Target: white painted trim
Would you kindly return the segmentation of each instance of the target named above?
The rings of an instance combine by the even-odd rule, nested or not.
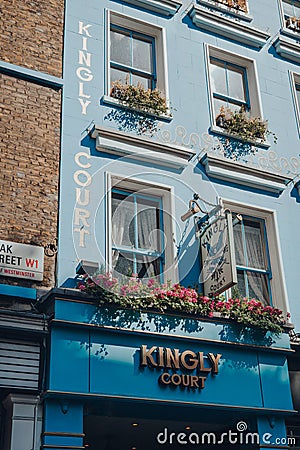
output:
[[[109,53],[110,43],[110,24],[112,23],[129,29],[134,30],[152,37],[155,39],[156,70],[157,72],[157,88],[166,99],[168,99],[167,95],[169,91],[168,88],[167,66],[166,55],[166,41],[164,27],[131,17],[125,15],[115,11],[107,10],[108,14],[107,15],[108,19],[106,24],[107,32],[107,41],[106,39],[107,55],[107,83],[105,95],[109,95],[110,89],[110,57]]]
[[[202,7],[194,3],[188,12],[194,25],[200,28],[217,34],[254,48],[258,49],[262,48],[270,37],[270,34],[266,32],[240,22],[236,20],[225,17],[221,13],[209,11]]]
[[[300,74],[297,73],[289,70],[289,72],[288,70],[291,87],[292,96],[295,112],[298,131],[299,135],[300,133],[300,106],[297,98],[296,87],[296,83],[300,83]]]
[[[111,191],[114,186],[119,185],[124,189],[137,190],[143,188],[147,190],[147,194],[156,196],[162,198],[163,208],[163,215],[164,233],[167,237],[168,242],[166,243],[165,250],[165,265],[168,269],[164,271],[164,282],[169,280],[173,283],[178,282],[178,267],[176,257],[176,249],[175,244],[176,240],[175,231],[176,230],[174,194],[174,188],[171,186],[155,182],[155,184],[135,177],[125,176],[121,174],[106,172],[106,185],[110,187],[107,191],[107,203],[106,207],[107,211],[107,246],[108,252],[106,260],[108,261],[109,269],[111,271],[112,262],[111,229],[112,231],[111,220]]]
[[[218,113],[214,111],[213,98],[210,73],[210,65],[209,61],[211,56],[227,61],[245,68],[247,73],[248,88],[250,99],[250,113],[252,117],[261,117],[263,120],[262,107],[262,101],[260,93],[256,61],[255,60],[214,46],[209,44],[205,44],[206,67],[208,80],[210,108],[211,112],[210,114],[211,118],[211,130],[217,132],[222,131],[222,135],[227,133],[215,125],[215,118]],[[268,142],[262,143],[255,143],[255,145],[261,144],[259,145],[266,148],[270,146]]]
[[[106,95],[102,95],[101,101],[105,104],[116,106],[121,108],[130,110],[131,111],[144,114],[147,116],[155,118],[155,119],[164,121],[168,122],[172,121],[173,117],[170,115],[163,114],[159,115],[154,114],[149,112],[144,112],[136,108],[132,108],[128,106],[124,101],[124,103],[120,101],[116,98]]]
[[[187,161],[195,155],[194,151],[185,147],[163,143],[151,139],[130,134],[113,129],[97,126],[95,126],[91,133],[91,137],[96,139],[96,150],[107,153],[131,158],[146,162],[150,162],[177,170],[182,170],[188,165]]]
[[[106,249],[106,259],[105,257],[106,265],[106,271],[109,272],[112,266],[112,256],[111,233],[112,233],[111,218],[111,177],[109,172],[104,172],[104,190],[106,197],[105,220],[106,225],[105,234],[104,238],[106,243],[105,247]]]
[[[254,217],[260,218],[265,220],[268,243],[269,254],[272,274],[272,279],[270,280],[272,293],[273,306],[283,310],[285,313],[289,311],[289,304],[287,295],[287,291],[284,272],[282,254],[281,250],[277,220],[277,214],[275,210],[264,208],[250,204],[243,204],[239,202],[222,198],[224,206],[236,212]]]
[[[240,163],[234,160],[230,160],[227,158],[220,158],[206,153],[200,160],[201,164],[204,165],[207,175],[215,178],[250,187],[274,193],[278,195],[282,193],[286,188],[288,183],[292,180],[290,177],[275,173],[269,172]]]
[[[213,133],[225,136],[226,137],[232,138],[240,141],[245,142],[244,140],[237,135],[228,133],[225,129],[220,127],[216,125],[212,125],[209,130]],[[266,141],[256,140],[258,141],[245,141],[249,144],[253,144],[253,146],[259,147],[264,149],[268,149],[271,145],[270,142]]]
[[[281,35],[279,35],[273,44],[277,53],[282,57],[286,59],[297,63],[300,64],[300,44],[295,40],[290,39],[285,36]]]
[[[182,2],[178,0],[124,0],[125,3],[133,4],[134,5],[154,12],[168,17],[174,16],[178,10],[182,6]]]

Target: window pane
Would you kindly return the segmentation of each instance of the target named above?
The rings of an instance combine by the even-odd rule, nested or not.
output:
[[[150,89],[152,88],[151,83],[151,79],[133,74],[132,75],[131,80],[131,84],[135,86],[139,85],[138,84],[142,85],[145,89]]]
[[[130,82],[130,76],[128,72],[119,70],[117,69],[111,68],[110,72],[111,78],[111,86],[114,81],[119,81],[124,84],[129,84]]]
[[[239,271],[238,269],[237,274],[237,281],[238,279],[237,288],[238,290],[237,295],[243,298],[247,296],[246,289],[244,273],[243,271]]]
[[[227,72],[229,89],[229,96],[239,100],[246,101],[246,98],[244,84],[244,71],[241,69],[236,68],[232,68],[230,67]]]
[[[154,251],[160,251],[161,247],[159,241],[160,235],[159,212],[158,208],[160,203],[153,201],[139,198],[137,208],[137,215],[138,237],[138,247],[142,249],[148,249]]]
[[[110,36],[111,38],[111,50],[110,48],[111,56],[111,60],[120,64],[125,64],[123,65],[131,66],[131,40],[130,36],[120,32],[111,30]]]
[[[267,269],[266,265],[265,256],[265,249],[263,240],[263,236],[262,223],[245,219],[244,222],[245,237],[246,241],[247,262],[247,266],[260,269]]]
[[[119,274],[130,276],[134,273],[134,258],[133,254],[122,252],[124,253],[121,253],[115,250],[114,252],[113,250],[113,268],[116,273],[114,273],[114,276],[117,276]]]
[[[152,43],[137,38],[133,38],[133,67],[139,70],[148,72],[153,74],[153,70],[152,59],[153,58],[152,51]]]
[[[299,110],[300,108],[300,85],[296,85],[296,92],[298,107]]]
[[[160,272],[160,258],[154,258],[143,256],[137,256],[137,273],[139,278],[152,278],[158,276]]]
[[[300,18],[300,2],[295,0],[284,0],[283,3],[283,5],[284,15],[288,17],[293,17]]]
[[[259,300],[266,305],[270,304],[270,300],[269,296],[268,287],[267,276],[264,274],[260,274],[251,272],[247,272],[247,276],[249,293],[249,298],[255,298]]]
[[[243,224],[239,223],[233,227],[234,237],[235,254],[236,260],[236,264],[241,266],[245,266],[246,264],[244,253],[244,248],[242,230],[242,225]]]
[[[211,79],[212,91],[219,94],[226,95],[228,94],[227,90],[226,81],[226,74],[224,64],[218,62],[212,61],[210,67]]]
[[[133,196],[128,196],[116,193],[113,193],[112,202],[112,246],[115,247],[125,246],[127,247],[134,248],[135,241],[134,226],[134,215],[135,209],[134,207]]]
[[[214,107],[215,115],[217,116],[219,114],[222,107],[226,109],[228,106],[228,102],[226,101],[221,100],[216,98],[214,98]]]

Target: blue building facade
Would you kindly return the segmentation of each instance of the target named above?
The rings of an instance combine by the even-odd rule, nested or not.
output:
[[[221,447],[288,448],[286,426],[297,427],[299,368],[297,364],[300,313],[298,298],[299,210],[300,52],[297,24],[298,1],[214,1],[182,2],[173,0],[90,1],[85,3],[75,0],[66,2],[65,23],[58,273],[58,289],[49,292],[40,302],[40,307],[51,316],[47,381],[44,394],[43,448],[118,448],[143,449],[197,444],[210,447],[212,435],[201,443],[203,433],[217,434]],[[252,298],[290,313],[295,329],[291,348],[288,334],[275,335],[246,332],[237,325],[213,318],[201,321],[176,315],[146,314],[106,308],[97,309],[92,298],[76,289],[78,265],[91,275],[97,267],[125,276],[134,273],[139,277],[191,286],[198,284],[206,295],[224,290],[228,275],[218,277],[209,285],[203,277],[204,260],[196,227],[201,219],[212,220],[226,210],[233,216],[233,229],[235,278],[226,294]],[[127,97],[120,101],[120,89],[131,85],[151,90],[158,89],[167,106],[164,111],[140,114]],[[249,134],[237,138],[233,117],[251,124]],[[257,116],[264,131],[253,131]],[[245,442],[247,431],[253,434],[253,441]],[[243,124],[241,133],[249,133]],[[288,368],[290,359],[291,384]]]

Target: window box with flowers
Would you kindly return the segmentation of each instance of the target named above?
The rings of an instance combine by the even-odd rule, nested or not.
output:
[[[228,8],[232,8],[243,12],[246,13],[248,12],[247,3],[247,1],[245,0],[212,0],[216,3],[218,3],[227,6]]]
[[[268,130],[268,122],[263,120],[259,117],[250,117],[243,108],[237,111],[233,111],[229,108],[222,107],[215,119],[217,127],[222,129],[230,136],[244,142],[251,143],[257,146],[270,146],[266,139],[270,136],[273,136],[274,143],[277,143],[277,137],[272,131]]]
[[[245,328],[256,329],[264,333],[271,332],[278,334],[283,332],[289,318],[289,313],[285,316],[281,310],[270,306],[266,306],[256,299],[236,298],[238,299],[211,298],[200,295],[196,289],[183,287],[179,284],[169,285],[171,284],[160,285],[153,279],[149,279],[146,284],[135,276],[129,277],[121,282],[109,273],[99,273],[92,276],[84,275],[78,283],[78,290],[93,296],[100,307],[111,306],[138,311],[152,311],[159,314],[174,314],[182,316],[187,316],[194,319],[220,317],[236,323]]]
[[[109,97],[105,97],[105,103],[111,104],[125,109],[125,113],[112,112],[106,117],[110,120],[114,120],[118,122],[121,128],[126,127],[130,121],[133,125],[132,129],[136,130],[138,134],[142,134],[147,133],[152,134],[156,132],[158,128],[158,120],[170,121],[172,118],[166,99],[158,89],[147,89],[141,84],[133,85],[126,82],[125,84],[120,81],[116,81],[112,83]]]

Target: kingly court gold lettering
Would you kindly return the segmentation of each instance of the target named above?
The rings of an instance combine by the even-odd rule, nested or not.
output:
[[[208,374],[210,373],[214,375],[218,374],[219,370],[219,363],[222,356],[220,353],[215,354],[210,352],[206,354],[200,351],[197,353],[191,350],[186,350],[182,352],[178,349],[153,346],[147,349],[147,345],[141,345],[140,350],[140,365],[143,367],[147,366],[154,368],[189,371],[194,372],[193,374],[182,374],[165,372],[160,375],[159,382],[164,385],[169,385],[196,388],[200,389],[204,388],[204,383]],[[201,374],[196,376],[195,372]]]

